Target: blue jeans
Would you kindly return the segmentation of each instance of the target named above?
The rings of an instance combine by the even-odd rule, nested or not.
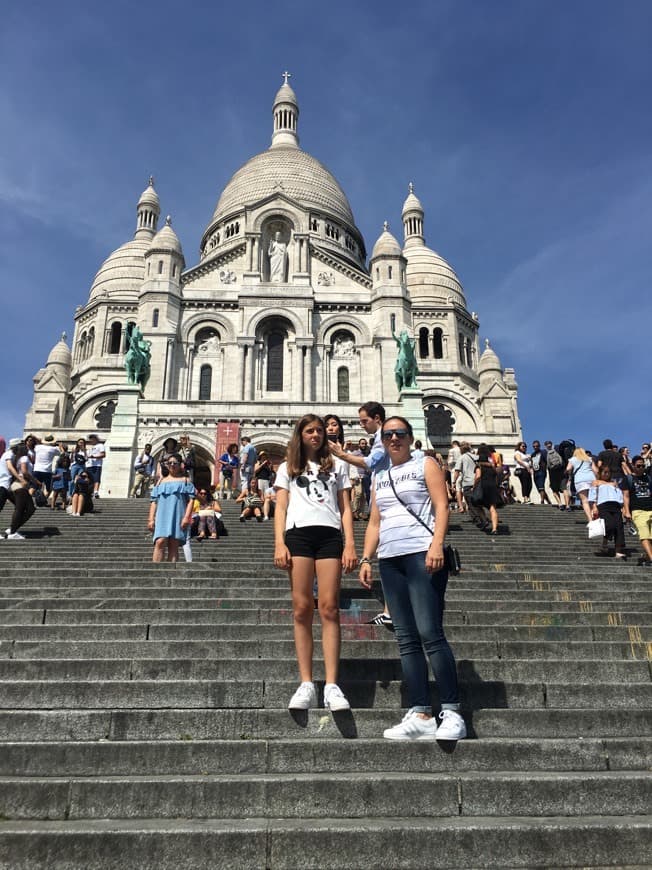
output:
[[[426,550],[414,553],[378,560],[384,595],[394,624],[410,708],[417,712],[432,713],[432,708],[426,654],[430,662],[439,691],[441,708],[458,711],[460,707],[456,665],[454,657],[443,630],[443,618],[448,572],[446,568],[432,574],[425,569]]]
[[[76,476],[85,470],[85,466],[80,465],[73,463],[70,469],[70,481],[68,487],[68,493],[69,497],[72,497],[74,489],[74,484]]]

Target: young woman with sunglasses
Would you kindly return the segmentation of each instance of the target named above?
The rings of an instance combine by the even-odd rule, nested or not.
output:
[[[371,512],[361,561],[360,582],[368,589],[372,584],[371,559],[376,551],[384,594],[393,619],[410,706],[401,723],[384,731],[384,738],[394,740],[457,740],[466,737],[466,726],[459,713],[460,703],[455,660],[442,626],[448,573],[444,558],[444,541],[448,525],[448,494],[443,470],[432,457],[413,457],[410,449],[413,438],[411,424],[403,418],[394,416],[383,422],[381,437],[390,458],[390,468],[376,472],[373,484]],[[432,668],[438,687],[441,705],[440,724],[433,718],[426,655]]]
[[[167,550],[167,562],[178,562],[179,543],[184,541],[186,536],[184,530],[192,521],[193,498],[196,489],[182,473],[182,459],[179,453],[171,453],[166,459],[167,475],[152,490],[148,525],[148,529],[153,532],[154,548],[152,562],[164,562]]]
[[[287,460],[280,465],[276,475],[275,542],[274,563],[276,567],[289,571],[293,609],[295,646],[301,683],[288,704],[289,709],[299,710],[317,706],[317,696],[312,674],[313,662],[313,639],[312,628],[314,612],[313,582],[316,575],[318,584],[318,605],[322,629],[322,642],[325,671],[324,704],[331,711],[348,710],[351,706],[337,684],[340,649],[340,628],[339,599],[342,570],[351,571],[357,564],[353,535],[353,524],[349,500],[350,488],[347,466],[333,457],[329,450],[324,421],[314,414],[307,414],[297,422],[287,450]]]

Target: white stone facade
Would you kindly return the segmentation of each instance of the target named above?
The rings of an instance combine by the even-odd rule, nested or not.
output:
[[[480,354],[477,316],[467,309],[463,288],[449,263],[425,245],[423,208],[411,188],[403,209],[403,248],[385,226],[368,259],[347,198],[332,174],[319,162],[298,147],[298,102],[286,79],[274,100],[274,129],[270,148],[249,160],[230,180],[202,237],[199,264],[186,269],[181,245],[169,222],[157,233],[160,205],[152,180],[138,202],[135,237],[108,257],[93,280],[87,304],[76,310],[72,352],[62,338],[35,379],[34,398],[25,429],[38,435],[50,431],[67,440],[96,431],[111,444],[112,418],[127,381],[122,363],[130,324],[137,324],[151,345],[151,376],[133,411],[134,448],[151,440],[156,451],[169,435],[189,434],[206,466],[212,467],[217,421],[237,421],[255,444],[281,455],[295,420],[307,411],[339,413],[357,439],[357,407],[368,399],[382,402],[389,412],[402,413],[394,373],[397,347],[393,334],[405,329],[415,338],[424,421],[433,446],[446,447],[452,439],[489,442],[509,454],[520,435],[514,370],[504,370],[490,347]],[[126,450],[124,407],[119,441]]]

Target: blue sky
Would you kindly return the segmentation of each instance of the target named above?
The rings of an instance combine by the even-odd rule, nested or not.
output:
[[[171,213],[189,266],[197,263],[199,242],[223,187],[242,162],[270,145],[272,100],[286,68],[300,103],[300,145],[328,166],[347,194],[370,251],[385,219],[400,240],[400,209],[412,180],[425,209],[426,243],[453,264],[464,286],[469,308],[479,313],[482,339],[489,337],[504,366],[515,367],[525,439],[570,437],[595,449],[605,435],[636,450],[652,433],[649,362],[652,275],[652,54],[652,4],[647,0],[539,0],[428,0],[424,2],[290,2],[231,4],[196,0],[93,3],[73,1],[28,0],[4,5],[0,44],[0,267],[4,333],[0,354],[3,375],[0,433],[9,438],[21,430],[32,393],[32,379],[64,329],[72,337],[74,308],[86,301],[93,277],[104,257],[134,234],[136,200],[153,173],[164,213]]]

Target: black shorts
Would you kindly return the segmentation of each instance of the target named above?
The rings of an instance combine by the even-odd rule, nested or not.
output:
[[[343,540],[341,530],[327,526],[316,526],[296,527],[287,530],[285,534],[285,543],[292,556],[312,558],[316,560],[325,559],[341,559],[343,552]]]

